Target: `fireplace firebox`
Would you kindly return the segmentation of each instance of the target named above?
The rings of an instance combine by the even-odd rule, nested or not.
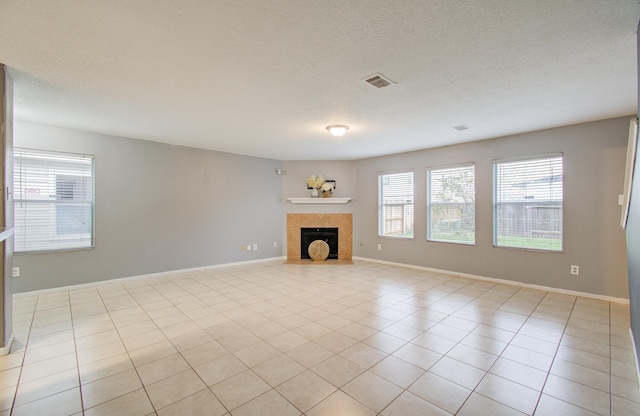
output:
[[[326,242],[329,246],[329,254],[327,259],[338,259],[338,228],[329,228],[316,227],[312,228],[300,228],[300,239],[301,245],[300,247],[301,259],[311,259],[311,258],[308,252],[308,248],[311,243],[316,240],[321,240]]]

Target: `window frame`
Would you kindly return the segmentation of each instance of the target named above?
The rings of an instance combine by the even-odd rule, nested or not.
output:
[[[565,211],[564,207],[565,199],[565,187],[564,156],[563,152],[554,152],[556,153],[541,154],[494,160],[492,163],[493,198],[492,205],[492,214],[493,224],[492,229],[493,233],[492,238],[492,243],[494,248],[529,251],[551,253],[564,253],[565,236],[564,235]],[[498,200],[498,165],[508,163],[548,160],[559,158],[562,170],[561,179],[561,197],[559,206],[561,210],[560,219],[560,245],[559,249],[545,248],[527,246],[529,247],[507,245],[498,243],[499,236],[498,233],[498,216],[497,212]],[[554,201],[550,198],[549,201]]]
[[[475,162],[469,162],[460,164],[426,168],[425,173],[426,187],[425,185],[426,192],[425,196],[426,202],[426,240],[430,242],[441,243],[459,244],[463,245],[472,246],[476,246],[476,234],[475,230],[476,220],[476,195],[477,191],[476,176],[476,166]],[[432,172],[451,170],[464,168],[471,168],[473,176],[473,241],[458,240],[450,239],[441,239],[433,238],[432,235],[433,228],[431,223],[432,215],[432,206],[434,205],[431,200],[432,182]],[[451,203],[447,205],[469,205],[466,203]],[[443,203],[439,203],[436,205],[446,205]]]
[[[69,152],[54,151],[21,147],[15,147],[13,151],[14,163],[13,177],[14,181],[14,198],[12,202],[14,210],[14,218],[17,217],[21,204],[35,204],[53,207],[55,214],[45,217],[54,222],[48,225],[55,228],[55,242],[48,245],[42,243],[43,249],[33,249],[19,250],[17,244],[20,227],[14,222],[14,254],[21,255],[91,250],[95,249],[96,239],[96,200],[95,195],[96,171],[94,155]],[[85,170],[78,169],[78,172],[90,173],[84,176],[66,172],[58,172],[54,169],[46,175],[51,187],[50,198],[55,194],[55,199],[31,199],[23,197],[27,192],[23,193],[23,189],[18,189],[19,184],[22,183],[22,179],[16,179],[18,175],[24,173],[17,170],[26,166],[23,162],[15,163],[21,153],[55,160],[70,159],[75,159],[78,164],[83,160],[89,160],[89,169]],[[75,205],[84,205],[90,208],[89,213],[90,217],[88,238],[82,238],[82,232],[70,233],[59,233],[58,207],[71,207]],[[84,192],[85,199],[76,200],[60,197],[60,193],[67,189],[58,189],[58,179],[61,178],[68,183],[73,176],[87,178],[88,192]],[[74,239],[78,240],[72,245],[62,247],[64,240],[70,241]],[[59,201],[69,201],[63,204]],[[88,244],[81,243],[88,240]],[[30,245],[26,242],[25,247]]]
[[[389,238],[405,240],[411,240],[415,238],[415,174],[414,170],[404,170],[400,171],[378,173],[378,238]],[[405,174],[410,174],[412,183],[411,194],[411,235],[403,236],[405,235],[393,235],[385,234],[385,227],[384,208],[385,204],[383,204],[384,194],[383,190],[384,185],[383,181],[385,177],[396,175],[403,175]],[[403,211],[403,215],[402,219],[403,223],[403,230],[405,219],[404,213],[405,207],[410,204],[402,203]]]

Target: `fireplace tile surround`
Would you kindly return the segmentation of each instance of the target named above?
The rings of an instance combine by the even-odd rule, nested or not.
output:
[[[287,218],[287,263],[343,263],[352,264],[352,213],[333,214],[319,213],[288,213]],[[301,228],[310,228],[313,227],[331,227],[338,228],[338,260],[328,260],[324,262],[314,262],[310,260],[301,260],[301,254],[300,241]]]

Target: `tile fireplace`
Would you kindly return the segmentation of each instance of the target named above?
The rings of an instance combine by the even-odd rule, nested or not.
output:
[[[301,232],[302,228],[338,228],[338,246],[337,261],[352,262],[352,214],[332,214],[316,213],[306,214],[291,213],[287,215],[287,262],[311,262],[311,260],[303,260],[301,246]],[[327,261],[333,261],[332,258]]]

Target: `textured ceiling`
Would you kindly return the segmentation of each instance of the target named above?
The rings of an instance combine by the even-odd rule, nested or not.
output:
[[[477,140],[636,113],[637,102],[636,33],[640,10],[637,0],[349,0],[251,0],[133,0],[0,0],[0,61],[10,67],[15,83],[15,114],[18,119],[109,134],[283,160],[354,159]],[[398,84],[377,90],[362,79],[379,72]],[[332,138],[324,128],[333,123],[350,125],[351,131],[342,138]],[[452,128],[462,123],[472,128],[461,132]]]

